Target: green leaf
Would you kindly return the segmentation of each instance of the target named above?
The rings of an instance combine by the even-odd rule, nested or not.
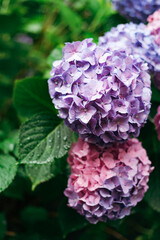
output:
[[[88,223],[85,219],[84,217],[79,214],[74,210],[73,209],[68,207],[66,199],[63,199],[59,206],[58,210],[58,214],[60,225],[63,235],[64,238],[70,233],[72,232],[80,229],[83,228],[88,225]]]
[[[28,78],[21,80],[17,80],[15,83],[13,99],[14,97],[14,104],[19,114],[25,117],[29,117],[41,111],[45,111],[48,110],[54,112],[55,112],[55,110],[50,97],[49,95],[48,88],[47,80],[41,78],[36,77],[32,78]]]
[[[149,182],[149,188],[145,196],[145,198],[150,206],[155,210],[159,212],[160,212],[160,168],[159,155],[155,154],[154,156],[153,154],[153,160],[155,168],[151,174]]]
[[[62,123],[55,128],[55,116],[48,113],[43,113],[35,116],[33,118],[22,125],[20,133],[20,149],[19,147],[20,155],[20,159],[21,163],[30,164],[43,164],[53,162],[56,160],[54,159],[62,158],[67,152],[70,146],[74,139],[74,133]]]
[[[0,155],[0,192],[1,192],[5,189],[7,188],[14,178],[16,174],[17,168],[16,161],[12,156],[8,155]]]
[[[28,165],[30,164],[25,165],[26,173],[30,179],[32,183],[32,190],[36,190],[35,189],[39,184],[47,181],[54,177],[58,174],[62,173],[63,171],[66,167],[67,162],[65,156],[64,158],[58,159],[56,159],[56,161],[44,164],[39,164],[41,165],[36,164]]]
[[[49,180],[55,176],[60,172],[59,168],[57,167],[55,162],[51,162],[51,163],[42,164],[38,165],[27,165],[25,166],[26,172],[32,183],[32,190],[34,190],[39,184]]]
[[[51,179],[54,175],[52,171],[52,165],[54,164],[50,163],[46,163],[48,164],[35,165],[31,165],[33,166],[27,165],[25,166],[26,172],[26,173],[30,179],[32,183],[32,190],[35,190],[36,186],[40,184],[41,183],[42,183]]]
[[[0,240],[4,239],[6,230],[7,230],[6,219],[4,214],[2,212],[0,215]]]
[[[152,162],[152,164],[155,168],[151,174],[149,181],[149,188],[145,196],[145,198],[150,206],[155,210],[159,212],[160,212],[160,163],[159,159],[160,155],[160,142],[157,137],[157,133],[154,131],[151,135],[149,131],[150,136],[152,136],[152,140],[151,142],[151,138],[147,138],[150,140],[150,146],[148,143],[147,149],[150,155],[150,159]]]

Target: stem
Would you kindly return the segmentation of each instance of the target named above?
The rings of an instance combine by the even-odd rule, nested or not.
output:
[[[153,119],[149,114],[148,119],[149,121],[154,124],[154,120]]]
[[[113,229],[109,227],[106,227],[105,229],[107,233],[115,237],[116,239],[121,240],[128,240],[124,237],[119,233]]]

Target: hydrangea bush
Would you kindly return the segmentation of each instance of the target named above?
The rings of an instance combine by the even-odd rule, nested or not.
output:
[[[65,124],[73,130],[79,133],[80,136],[87,141],[93,143],[105,145],[116,141],[117,142],[123,141],[132,136],[138,137],[141,126],[143,126],[147,119],[150,109],[151,90],[150,89],[150,76],[147,71],[148,69],[147,65],[137,56],[130,55],[124,51],[119,50],[113,51],[97,46],[93,43],[91,39],[87,39],[81,42],[67,43],[63,50],[63,59],[53,63],[53,67],[49,81],[49,89],[50,95],[55,106],[59,111],[59,116],[64,120]]]
[[[114,10],[110,0],[104,1],[95,0],[39,1],[1,1],[0,12],[1,39],[0,44],[1,53],[0,110],[0,239],[24,240],[33,239],[61,240],[66,239],[82,240],[90,239],[94,240],[119,239],[157,239],[160,235],[159,215],[160,211],[160,93],[160,48],[158,40],[159,18],[159,2],[150,0],[146,1],[123,1],[127,10],[132,14],[133,19],[137,17],[145,22],[148,16],[148,24],[129,23]],[[117,7],[120,1],[113,1]],[[155,84],[151,84],[152,78]],[[13,83],[14,88],[12,97]]]

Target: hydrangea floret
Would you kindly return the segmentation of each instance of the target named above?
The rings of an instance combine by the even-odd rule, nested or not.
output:
[[[119,50],[113,51],[105,49],[93,43],[91,39],[87,39],[81,42],[67,43],[63,50],[63,59],[53,63],[53,68],[51,72],[51,77],[48,82],[50,95],[55,106],[58,109],[60,118],[64,119],[65,124],[73,130],[79,133],[80,137],[89,142],[103,145],[126,140],[131,136],[138,136],[140,129],[146,121],[150,110],[151,89],[150,88],[150,77],[147,65],[138,57]]]
[[[68,181],[68,186],[64,192],[68,199],[68,205],[76,210],[87,219],[90,223],[94,224],[99,221],[103,221],[120,219],[127,215],[129,215],[131,210],[143,197],[148,188],[147,182],[148,182],[150,173],[153,169],[147,155],[145,150],[137,139],[132,139],[120,144],[115,143],[112,147],[106,148],[102,148],[86,142],[81,139],[79,139],[77,143],[73,144],[69,152],[68,161],[71,168],[71,174]]]

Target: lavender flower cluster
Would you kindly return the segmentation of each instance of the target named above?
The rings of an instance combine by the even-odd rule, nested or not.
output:
[[[65,193],[69,200],[69,206],[77,210],[80,214],[85,216],[88,221],[93,224],[97,223],[98,221],[102,221],[120,219],[129,214],[132,207],[134,207],[143,197],[148,188],[147,184],[150,173],[153,169],[145,151],[138,140],[134,139],[131,139],[124,143],[119,145],[115,144],[109,148],[95,148],[95,146],[79,139],[77,143],[73,144],[69,152],[68,162],[71,167],[71,174],[68,181],[68,186]]]
[[[55,106],[59,111],[59,116],[64,120],[65,124],[73,130],[79,133],[80,137],[89,142],[104,145],[114,142],[120,142],[126,140],[131,136],[138,136],[140,128],[143,126],[147,119],[150,109],[151,90],[150,89],[150,76],[148,73],[148,67],[138,56],[129,54],[122,50],[113,51],[112,49],[106,49],[93,43],[91,39],[87,39],[81,42],[67,43],[63,50],[63,59],[53,63],[53,67],[49,81],[49,92]]]
[[[159,8],[160,8],[160,0],[112,0],[113,4],[113,5],[115,8],[121,15],[134,22],[143,22],[145,23],[147,19],[147,17]]]

